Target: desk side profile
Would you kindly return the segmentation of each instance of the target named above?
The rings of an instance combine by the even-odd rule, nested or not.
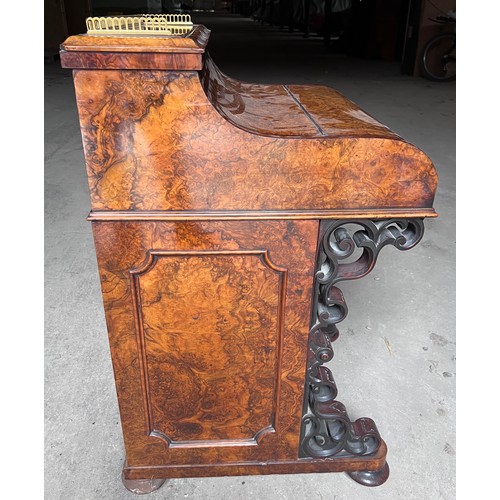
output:
[[[437,216],[432,206],[437,184],[436,170],[427,156],[334,90],[324,86],[251,84],[235,80],[222,73],[206,51],[210,31],[197,24],[179,36],[78,35],[69,38],[60,46],[62,67],[72,68],[89,186],[92,225],[126,453],[123,480],[129,490],[141,493],[155,490],[166,478],[181,477],[316,472],[346,472],[359,483],[376,487],[387,480],[386,447],[373,420],[365,417],[352,422],[338,396],[331,370],[326,365],[333,357],[332,343],[340,335],[337,326],[347,315],[347,307],[338,283],[363,277],[372,270],[380,250],[388,244],[405,251],[421,241],[424,218]]]

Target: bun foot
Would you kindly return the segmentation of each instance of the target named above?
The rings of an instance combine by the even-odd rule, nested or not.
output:
[[[126,480],[122,472],[122,481],[126,489],[135,494],[141,495],[150,493],[157,490],[165,483],[166,479],[145,479],[135,480],[127,479]]]
[[[348,472],[347,473],[354,481],[365,486],[373,487],[381,485],[386,482],[389,476],[389,467],[386,462],[383,467],[379,470],[374,471],[362,470],[358,471]]]

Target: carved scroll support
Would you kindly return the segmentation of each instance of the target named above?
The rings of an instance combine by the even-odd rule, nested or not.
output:
[[[348,310],[341,290],[335,285],[341,281],[361,278],[373,269],[380,251],[384,246],[391,245],[400,250],[407,250],[415,246],[423,236],[423,219],[386,219],[382,220],[348,220],[322,221],[315,279],[314,300],[312,311],[306,376],[304,410],[300,450],[300,457],[324,458],[369,456],[379,451],[382,441],[375,423],[370,418],[360,418],[352,423],[344,405],[337,400],[337,389],[331,370],[323,365],[332,360],[334,353],[331,345],[339,336],[337,324],[346,318]],[[367,486],[376,486],[385,482],[390,474],[386,463],[379,471],[357,471],[348,473],[352,479]]]

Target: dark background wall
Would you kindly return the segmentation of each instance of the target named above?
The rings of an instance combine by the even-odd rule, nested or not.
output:
[[[351,57],[400,61],[402,74],[420,75],[419,56],[426,41],[440,31],[448,28],[432,22],[428,19],[444,14],[455,8],[456,0],[45,0],[45,36],[44,45],[46,58],[57,57],[59,45],[70,34],[85,33],[85,18],[92,15],[128,15],[149,12],[184,12],[223,11],[253,18],[257,22],[276,26],[286,31],[300,31],[306,37],[323,39],[323,46],[319,49],[316,44],[313,50],[321,50],[346,54]]]

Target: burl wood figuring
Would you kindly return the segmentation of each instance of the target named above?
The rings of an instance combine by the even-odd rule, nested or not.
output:
[[[204,26],[196,25],[182,36],[71,36],[61,47],[62,66],[73,70],[90,193],[92,223],[126,452],[123,480],[128,489],[139,494],[157,489],[165,478],[180,477],[345,471],[356,481],[373,487],[388,479],[387,448],[371,418],[351,421],[343,404],[337,400],[337,388],[327,362],[333,358],[332,342],[338,337],[337,325],[348,313],[339,282],[364,277],[371,270],[382,247],[390,244],[403,251],[415,246],[423,235],[423,218],[436,216],[432,205],[438,179],[428,157],[334,90],[321,86],[248,84],[229,78],[218,69],[205,50],[210,34]]]

